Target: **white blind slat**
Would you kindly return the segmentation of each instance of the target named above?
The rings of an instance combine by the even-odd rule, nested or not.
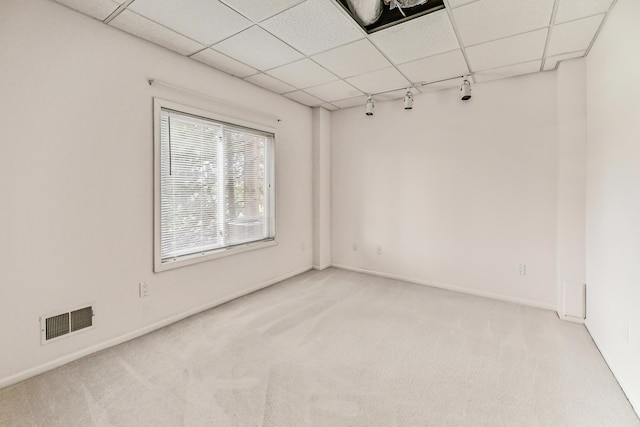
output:
[[[186,255],[213,250],[239,244],[263,240],[273,237],[273,223],[270,194],[269,170],[271,166],[273,143],[272,134],[167,110],[161,109],[161,203],[161,257],[163,261]]]

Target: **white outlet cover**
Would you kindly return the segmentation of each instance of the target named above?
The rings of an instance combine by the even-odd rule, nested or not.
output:
[[[140,298],[148,297],[149,295],[149,287],[148,283],[144,282],[139,282],[139,294]]]
[[[526,275],[526,264],[519,264],[518,269],[518,274],[522,276]]]

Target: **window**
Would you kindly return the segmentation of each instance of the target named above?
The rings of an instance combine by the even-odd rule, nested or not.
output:
[[[273,183],[274,133],[262,127],[224,118],[202,111],[156,99],[156,183],[155,216],[156,220],[155,267],[159,271],[263,246],[274,241],[274,187]]]

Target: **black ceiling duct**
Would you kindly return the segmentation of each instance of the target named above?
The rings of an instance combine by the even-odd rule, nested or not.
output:
[[[343,7],[362,28],[369,34],[445,8],[445,6],[442,0],[338,0]]]

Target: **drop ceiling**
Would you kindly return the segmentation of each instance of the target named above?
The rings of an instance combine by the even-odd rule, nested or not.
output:
[[[555,69],[560,61],[587,55],[615,0],[443,0],[446,8],[370,34],[366,33],[336,0],[53,0],[109,25],[308,106],[322,106],[330,110],[362,105],[368,94],[379,100],[402,98],[408,87],[414,94],[459,86],[462,76],[469,76],[475,83]]]

